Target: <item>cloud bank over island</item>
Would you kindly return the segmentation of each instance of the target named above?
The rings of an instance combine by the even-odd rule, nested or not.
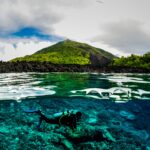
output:
[[[128,55],[132,53],[139,54],[143,54],[149,51],[150,43],[149,45],[150,37],[150,28],[149,30],[150,23],[149,16],[150,10],[148,6],[150,5],[150,0],[110,0],[104,0],[100,2],[93,0],[25,0],[1,0],[0,11],[1,9],[0,18],[0,60],[6,61],[14,58],[23,56],[31,54],[42,48],[49,46],[57,42],[67,38],[69,39],[76,40],[81,42],[85,42],[104,49],[114,54],[119,56],[124,55]]]
[[[103,34],[101,35],[96,36],[92,41],[103,42],[103,43],[115,48],[121,50],[126,53],[130,53],[131,52],[137,54],[143,54],[149,51],[150,51],[150,33],[147,33],[144,29],[141,23],[137,21],[131,20],[126,20],[122,21],[111,23],[105,25],[103,30]]]

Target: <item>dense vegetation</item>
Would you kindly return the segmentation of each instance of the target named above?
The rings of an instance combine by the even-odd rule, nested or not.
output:
[[[127,57],[123,57],[123,56],[120,58],[115,58],[112,63],[112,66],[120,67],[124,67],[137,68],[150,69],[150,52],[148,53],[147,53],[142,56],[132,54],[131,56]]]
[[[87,65],[100,65],[102,66],[111,62],[111,61],[114,57],[113,55],[101,49],[96,48],[91,46],[87,44],[77,42],[69,40],[65,40],[54,45],[43,49],[37,52],[32,55],[18,58],[11,60],[11,62],[19,62],[23,61],[30,62],[49,62],[55,64],[70,64]]]

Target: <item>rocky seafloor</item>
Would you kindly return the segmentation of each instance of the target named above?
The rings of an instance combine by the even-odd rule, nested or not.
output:
[[[31,149],[40,150],[150,150],[150,101],[130,101],[126,103],[115,103],[108,100],[102,100],[83,98],[74,98],[46,97],[27,99],[20,102],[12,101],[0,101],[0,150],[27,150]],[[58,127],[58,125],[54,125],[43,122],[40,131],[36,128],[39,118],[38,114],[28,114],[22,111],[24,109],[40,109],[46,116],[50,116],[52,114],[66,110],[77,110],[77,109],[83,113],[81,121],[78,124],[77,128],[74,132],[68,127],[64,126]]]

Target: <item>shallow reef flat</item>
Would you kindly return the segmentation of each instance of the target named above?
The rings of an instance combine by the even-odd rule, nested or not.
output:
[[[0,150],[27,150],[31,149],[36,150],[150,150],[150,74],[130,74],[102,73],[100,74],[95,72],[91,73],[37,73],[31,72],[29,73],[8,73],[0,74]],[[48,124],[43,121],[40,130],[37,126],[39,122],[39,115],[36,113],[25,113],[25,110],[41,110],[42,113],[50,118],[53,114],[69,110],[77,110],[82,112],[82,117],[74,131],[68,127],[63,125],[59,127],[58,124]]]
[[[50,149],[55,150],[110,150],[125,150],[123,149],[133,150],[150,149],[150,102],[137,100],[138,101],[130,101],[126,103],[115,103],[111,101],[107,100],[101,100],[89,98],[69,98],[53,97],[41,96],[41,97],[26,99],[19,103],[15,101],[0,101],[0,150],[16,150],[20,149],[27,150],[31,149],[48,150]],[[58,125],[50,124],[43,122],[40,130],[37,129],[37,125],[39,120],[39,116],[35,113],[29,114],[24,112],[23,109],[40,109],[47,117],[53,114],[58,112],[62,112],[66,110],[77,110],[81,111],[83,115],[81,120],[78,124],[76,130],[74,131],[68,127],[64,126],[58,127]]]

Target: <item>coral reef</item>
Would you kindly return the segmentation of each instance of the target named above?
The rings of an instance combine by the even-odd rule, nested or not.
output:
[[[6,101],[0,102],[0,142],[0,149],[3,150],[9,149],[8,150],[22,149],[26,150],[31,149],[39,149],[46,150],[50,149],[55,150],[82,150],[105,150],[110,149],[114,150],[119,149],[126,149],[130,150],[135,149],[148,149],[150,146],[150,130],[147,124],[147,128],[139,128],[143,125],[142,121],[138,128],[136,125],[138,117],[142,114],[135,114],[136,107],[134,107],[134,102],[130,103],[122,104],[116,104],[112,102],[102,101],[91,99],[83,99],[71,98],[59,100],[56,103],[56,98],[51,98],[50,100],[46,99],[39,101],[38,99],[26,100],[22,101],[20,104],[15,101]],[[62,126],[60,127],[56,124],[48,124],[45,122],[43,122],[40,130],[36,128],[39,118],[38,114],[28,114],[22,111],[23,108],[36,108],[40,109],[45,115],[49,116],[55,113],[64,109],[79,109],[83,114],[82,120],[78,123],[77,128],[75,131],[66,126]],[[138,109],[144,109],[141,104],[136,103]],[[83,107],[78,107],[80,101]],[[108,109],[109,105],[113,107]],[[150,117],[146,116],[148,120]],[[146,119],[145,122],[149,122]],[[132,107],[132,109],[128,109]]]

